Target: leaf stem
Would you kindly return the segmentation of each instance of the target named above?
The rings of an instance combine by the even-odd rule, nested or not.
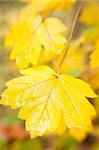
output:
[[[75,15],[73,21],[71,28],[71,32],[70,30],[68,41],[66,47],[65,46],[66,49],[62,58],[59,64],[59,66],[57,74],[61,73],[60,72],[61,67],[67,54],[69,50],[70,45],[72,38],[76,25],[79,15],[82,9],[84,2],[83,4],[83,0],[80,2],[82,3],[80,3]]]

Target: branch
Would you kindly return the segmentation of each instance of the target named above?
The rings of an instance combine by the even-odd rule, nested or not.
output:
[[[65,51],[63,56],[59,64],[58,74],[57,72],[58,75],[60,72],[61,67],[67,54],[69,50],[70,45],[72,38],[76,25],[79,15],[82,9],[84,2],[83,4],[83,0],[82,0],[78,8],[74,17],[72,26],[71,27],[71,32],[70,32],[67,44],[65,48],[66,48],[66,51]]]

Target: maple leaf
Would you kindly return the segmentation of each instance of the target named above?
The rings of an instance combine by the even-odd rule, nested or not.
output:
[[[95,49],[91,55],[90,58],[91,58],[90,63],[90,65],[94,68],[95,67],[99,67],[99,59],[98,61],[99,55],[99,38],[96,42]]]
[[[97,2],[93,3],[89,3],[89,5],[86,5],[84,8],[80,17],[80,21],[88,25],[99,25],[99,8],[98,10],[99,6],[99,3]]]
[[[36,15],[33,19],[22,21],[13,27],[11,31],[8,35],[5,41],[5,46],[8,47],[13,47],[12,52],[10,56],[11,59],[16,59],[16,64],[21,68],[27,67],[30,63],[34,65],[38,62],[40,54],[42,50],[43,49],[49,53],[55,53],[53,54],[61,53],[64,48],[64,44],[66,43],[66,39],[64,35],[62,33],[66,31],[67,29],[65,25],[58,19],[53,17],[50,17],[46,19],[43,21],[42,17],[40,15]]]
[[[86,98],[87,97],[93,98],[97,95],[93,92],[88,84],[81,80],[68,75],[63,74],[57,75],[53,70],[46,66],[39,66],[30,68],[22,70],[21,69],[21,74],[25,75],[18,78],[12,80],[7,83],[7,87],[8,87],[2,94],[1,104],[7,105],[12,107],[13,109],[20,108],[19,113],[19,118],[26,120],[26,129],[30,131],[32,137],[40,136],[48,134],[54,133],[58,134],[63,132],[65,128],[69,128],[73,132],[80,130],[84,132],[90,132],[92,128],[91,118],[92,119],[93,119],[95,115],[95,111],[93,107],[90,103]]]

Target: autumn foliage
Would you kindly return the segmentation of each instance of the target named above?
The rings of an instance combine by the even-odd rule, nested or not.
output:
[[[85,5],[85,4],[82,0],[77,6],[72,24],[70,29],[59,17],[52,16],[53,12],[57,10],[66,13],[68,9],[71,9],[77,3],[76,0],[30,0],[25,8],[21,11],[17,22],[12,27],[5,40],[5,47],[11,48],[10,60],[15,60],[20,72],[22,75],[7,82],[6,85],[7,87],[2,94],[1,104],[9,106],[13,109],[19,109],[18,118],[25,120],[26,131],[29,131],[32,138],[45,135],[60,135],[66,132],[68,132],[77,139],[81,140],[89,133],[93,131],[92,121],[96,116],[96,112],[94,108],[90,102],[89,102],[88,98],[96,98],[97,96],[94,92],[99,88],[99,84],[95,83],[93,78],[90,74],[88,79],[88,71],[99,68],[99,21],[99,9],[98,11],[99,3]],[[78,20],[82,23],[89,27],[82,32],[78,37],[72,38]],[[87,49],[90,44],[92,46],[92,50]],[[99,70],[95,72],[97,77],[99,74]],[[84,75],[83,77],[79,77],[83,71]],[[93,16],[98,16],[97,19]],[[90,16],[90,9],[92,13]],[[86,80],[86,82],[82,80]]]

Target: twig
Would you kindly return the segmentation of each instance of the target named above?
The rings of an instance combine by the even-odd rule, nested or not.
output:
[[[73,20],[73,25],[72,23],[71,29],[68,40],[67,44],[65,48],[66,48],[66,51],[65,51],[63,56],[59,64],[58,74],[57,72],[58,75],[60,72],[61,67],[67,54],[69,50],[70,45],[74,31],[76,26],[77,20],[82,8],[84,3],[83,4],[83,0],[82,0],[78,8]]]

